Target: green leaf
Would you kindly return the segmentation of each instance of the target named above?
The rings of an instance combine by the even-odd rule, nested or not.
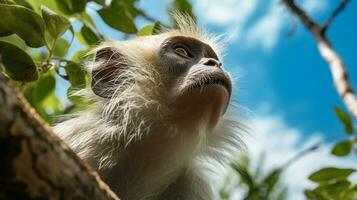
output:
[[[0,41],[4,41],[12,44],[26,51],[28,48],[27,44],[17,35],[16,34],[12,34],[12,35],[1,37],[0,36]]]
[[[61,37],[58,41],[57,39],[56,45],[54,50],[53,55],[61,58],[65,56],[67,53],[69,46],[69,45],[68,41],[62,38]]]
[[[192,20],[196,21],[196,18],[194,14],[193,15],[193,11],[191,3],[187,0],[174,0],[171,7],[168,9],[172,12],[178,12],[183,14],[186,15],[190,16],[192,19]],[[175,20],[172,17],[171,20],[172,24],[176,25],[177,24]]]
[[[140,29],[137,33],[138,36],[144,36],[153,35],[161,33],[161,31],[163,26],[162,25],[159,21],[157,21],[153,24],[149,24]]]
[[[84,88],[86,85],[86,73],[81,67],[78,63],[72,62],[67,62],[66,66],[65,67],[66,74],[68,75],[69,81],[71,84],[73,88],[77,89]]]
[[[23,92],[24,97],[25,97],[32,107],[36,108],[35,93],[36,84],[35,83],[37,82],[33,82],[26,84],[25,88]]]
[[[41,7],[44,5],[54,11],[54,12],[63,14],[58,8],[58,7],[55,1],[43,0],[25,0],[28,1],[30,3],[36,12],[37,13],[41,13]]]
[[[91,0],[89,1],[93,1],[103,6],[105,6],[105,0]]]
[[[323,168],[315,172],[308,177],[309,179],[310,180],[314,182],[324,182],[329,181],[335,179],[339,179],[347,177],[351,174],[356,171],[356,169],[348,168],[343,169],[341,168],[330,167],[326,168]]]
[[[33,7],[25,0],[0,0],[0,4],[15,4],[23,6],[29,9],[33,10]]]
[[[85,99],[81,96],[76,95],[75,92],[79,91],[78,90],[78,88],[73,88],[75,87],[71,86],[67,89],[67,97],[72,103],[81,105],[85,103]]]
[[[339,119],[344,125],[345,132],[350,135],[351,134],[353,133],[353,128],[352,117],[341,109],[339,107],[335,106],[334,108],[337,116],[338,116]]]
[[[81,50],[77,51],[72,57],[71,60],[74,61],[79,62],[85,59],[85,57],[88,52],[88,50]]]
[[[282,170],[282,169],[279,168],[274,170],[264,179],[263,183],[267,184],[267,191],[266,191],[268,195],[273,191],[278,182],[279,181]]]
[[[137,31],[133,18],[129,11],[122,7],[118,6],[111,6],[100,9],[98,12],[101,17],[104,21],[106,23],[113,28],[125,33],[132,34],[136,33]]]
[[[249,172],[247,168],[248,167],[241,166],[235,163],[234,162],[231,166],[239,175],[241,179],[241,181],[245,183],[250,189],[256,187],[255,181]]]
[[[27,84],[24,91],[24,95],[31,105],[35,108],[39,115],[49,123],[52,123],[54,115],[60,113],[61,107],[61,101],[56,97],[55,90],[55,86],[56,82],[54,78],[55,74],[53,70],[50,70],[41,76],[41,77],[38,81]]]
[[[348,180],[342,179],[344,180],[339,180],[331,183],[325,184],[323,184],[314,189],[313,192],[321,194],[330,198],[331,199],[341,199],[343,193],[349,189],[349,187],[351,184]]]
[[[342,141],[336,144],[333,148],[331,152],[333,155],[340,156],[344,156],[348,155],[351,151],[353,144],[351,141],[347,140],[346,141]]]
[[[94,27],[95,27],[95,24],[93,20],[90,15],[84,12],[83,12],[80,14],[83,20],[88,23]]]
[[[100,42],[101,38],[101,36],[97,34],[95,30],[92,29],[92,27],[89,27],[85,25],[83,25],[81,29],[81,34],[83,37],[87,44],[92,45],[96,45]]]
[[[14,5],[0,4],[0,30],[0,34],[16,33],[18,35],[31,47],[40,47],[45,45],[44,37],[45,25],[42,19],[38,14],[31,10],[22,6]]]
[[[71,84],[71,85],[67,90],[67,96],[70,101],[76,104],[82,104],[86,101],[80,96],[78,96],[74,94],[78,90],[86,87],[87,77],[86,78],[86,73],[81,67],[78,63],[72,62],[67,62],[66,67],[65,65],[65,70]]]
[[[0,0],[0,4],[14,4],[16,3],[12,0]]]
[[[46,27],[49,31],[53,38],[57,38],[64,34],[66,30],[70,27],[70,22],[64,17],[60,15],[59,15],[45,6],[41,6],[42,15],[46,25]]]
[[[54,116],[60,113],[61,113],[61,103],[60,99],[56,96],[54,92],[53,92],[45,98],[43,102],[38,106],[37,110],[41,111],[39,113],[50,125],[51,123],[52,125]]]
[[[0,37],[4,36],[8,36],[12,34],[12,31],[7,30],[3,29],[0,29]]]
[[[139,0],[114,0],[111,2],[111,6],[115,7],[116,8],[120,7],[125,10],[127,10],[132,17],[136,17],[139,13],[138,9],[135,7],[135,3]]]
[[[222,200],[228,200],[230,198],[230,194],[226,191],[223,189],[222,188],[219,192],[219,195]]]
[[[29,9],[33,10],[33,7],[30,5],[32,4],[30,4],[25,0],[14,0],[17,4],[25,7]]]
[[[160,21],[156,21],[154,24],[153,32],[154,36],[155,34],[159,34],[162,33],[162,30],[164,26],[163,25]]]
[[[326,196],[326,195],[318,193],[318,192],[310,190],[305,190],[304,193],[307,198],[307,199],[312,200],[331,200],[327,197]]]
[[[41,76],[37,83],[37,86],[35,92],[35,97],[34,97],[37,103],[40,102],[41,102],[48,96],[55,91],[56,81],[54,77],[54,76],[49,73],[48,73]]]
[[[155,25],[150,24],[148,25],[147,25],[140,29],[137,33],[138,36],[146,36],[151,35],[153,34],[154,26]]]
[[[346,200],[356,200],[357,198],[357,185],[355,184],[351,187],[343,194],[341,199]]]
[[[76,13],[80,13],[84,11],[86,6],[87,1],[85,0],[55,0],[58,7],[61,12],[66,13],[64,14],[71,15]]]
[[[6,73],[14,80],[19,81],[23,81],[28,82],[37,80],[39,76],[36,65],[35,64],[30,56],[24,51],[20,48],[10,43],[4,42],[5,41],[0,41],[0,62],[4,65]]]

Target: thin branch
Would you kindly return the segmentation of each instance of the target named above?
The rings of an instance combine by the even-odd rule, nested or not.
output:
[[[318,24],[314,21],[299,7],[294,3],[294,0],[283,0],[283,1],[292,12],[297,15],[306,27],[311,30],[313,29],[317,29],[318,28]]]
[[[324,24],[322,26],[323,31],[327,30],[328,29],[330,25],[337,16],[344,10],[346,6],[350,1],[351,0],[341,0],[341,3],[339,5],[332,13],[328,18]]]
[[[294,0],[283,0],[283,3],[290,9],[292,13],[296,15],[304,25],[313,35],[317,43],[318,48],[321,55],[328,64],[330,69],[335,87],[340,97],[349,111],[357,119],[357,98],[353,90],[348,78],[348,74],[345,68],[344,63],[342,59],[335,50],[332,45],[330,41],[326,37],[325,33],[329,25],[338,14],[342,12],[349,0],[342,0],[341,3],[335,11],[331,15],[326,22],[324,27],[317,23],[309,16],[299,7],[295,4]]]
[[[318,142],[305,149],[301,151],[294,156],[285,163],[282,167],[283,168],[288,168],[289,166],[297,161],[303,157],[315,151],[320,148],[322,144],[321,142]]]

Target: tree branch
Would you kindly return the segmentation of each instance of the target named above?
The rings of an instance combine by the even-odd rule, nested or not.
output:
[[[357,98],[355,94],[349,81],[348,76],[344,63],[342,59],[335,50],[330,42],[327,38],[325,34],[328,27],[338,14],[342,12],[349,0],[342,0],[338,7],[331,15],[323,26],[320,25],[314,21],[299,7],[295,4],[294,0],[283,0],[283,3],[290,9],[292,13],[296,15],[304,25],[312,34],[316,40],[319,51],[321,55],[328,64],[330,69],[335,87],[340,97],[349,111],[357,119]]]
[[[341,0],[341,3],[339,5],[332,13],[328,18],[326,21],[322,26],[323,31],[324,31],[328,29],[330,25],[333,21],[345,8],[350,1],[351,0]]]
[[[49,126],[44,122],[24,99],[21,94],[1,72],[0,75],[0,170],[0,199],[66,199],[70,200],[85,199],[108,200],[120,200],[100,178],[96,172],[87,164],[78,158],[75,153],[54,134]]]

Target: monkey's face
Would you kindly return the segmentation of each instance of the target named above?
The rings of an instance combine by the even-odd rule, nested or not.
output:
[[[225,112],[231,95],[232,85],[229,75],[222,69],[222,64],[213,49],[208,45],[201,41],[191,37],[181,36],[177,36],[157,35],[129,41],[120,42],[119,44],[113,43],[97,51],[95,60],[98,64],[98,68],[93,69],[92,74],[92,89],[95,94],[103,98],[111,108],[121,105],[125,105],[134,101],[150,101],[137,103],[135,107],[150,110],[159,110],[148,106],[151,102],[159,102],[160,105],[165,105],[176,120],[188,123],[199,120],[208,122],[210,127],[214,127],[221,116]]]
[[[224,71],[221,63],[213,49],[208,45],[194,38],[182,36],[176,36],[167,38],[161,45],[158,54],[159,70],[163,73],[167,74],[171,86],[170,90],[170,94],[174,101],[178,111],[197,118],[207,114],[208,119],[211,123],[215,124],[219,118],[226,110],[232,91],[232,84],[229,75]]]

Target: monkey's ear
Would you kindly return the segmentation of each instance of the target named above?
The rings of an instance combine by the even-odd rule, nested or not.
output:
[[[97,51],[95,57],[95,62],[100,62],[102,63],[99,68],[92,71],[92,76],[91,87],[94,93],[99,96],[105,98],[110,98],[114,93],[117,85],[120,84],[119,75],[120,71],[127,66],[123,55],[114,48],[109,47],[105,47]]]

